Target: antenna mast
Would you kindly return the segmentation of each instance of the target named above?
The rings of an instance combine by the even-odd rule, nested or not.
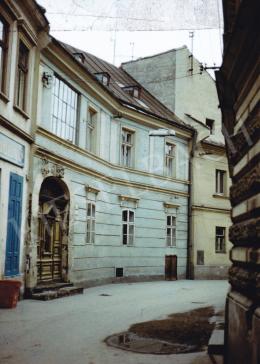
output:
[[[190,58],[190,68],[189,70],[191,75],[193,75],[193,55],[194,39],[194,31],[190,31],[189,34],[189,38],[191,38],[191,55],[189,56]]]

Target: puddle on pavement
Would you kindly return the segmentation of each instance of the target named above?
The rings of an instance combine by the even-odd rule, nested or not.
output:
[[[173,354],[197,352],[206,350],[209,339],[215,325],[215,313],[213,307],[205,307],[186,312],[169,315],[166,319],[149,321],[135,324],[130,327],[128,331],[113,335],[105,339],[107,345],[126,350],[146,354]]]

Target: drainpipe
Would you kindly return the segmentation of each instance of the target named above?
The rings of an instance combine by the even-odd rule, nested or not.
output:
[[[193,252],[193,224],[192,215],[193,195],[194,191],[193,184],[193,162],[195,149],[197,141],[197,137],[198,133],[197,130],[194,130],[192,138],[192,144],[189,161],[189,182],[190,180],[189,188],[188,209],[188,241],[187,258],[186,279],[194,279],[194,269],[193,256],[192,258]]]

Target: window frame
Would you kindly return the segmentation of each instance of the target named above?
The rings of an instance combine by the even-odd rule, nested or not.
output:
[[[30,57],[30,53],[31,49],[27,42],[21,37],[18,38],[17,53],[16,70],[15,89],[15,93],[14,102],[16,107],[24,112],[27,112],[28,98],[28,85],[29,79]],[[20,63],[21,47],[22,46],[23,46],[26,53],[26,63],[24,64]],[[22,72],[24,79],[23,84],[22,95],[20,93],[20,83],[21,79],[20,76]],[[20,101],[21,95],[22,97],[22,102],[20,102]]]
[[[69,83],[61,76],[57,73],[55,71],[53,75],[52,90],[52,96],[51,119],[51,132],[57,136],[70,143],[77,145],[78,143],[78,130],[79,124],[80,102],[80,98],[81,94]],[[58,113],[60,112],[59,108],[60,104],[66,103],[66,117],[67,115],[67,102],[60,98],[59,96],[61,92],[61,86],[59,83],[59,88],[58,95],[55,95],[55,86],[56,80],[57,80],[64,85],[62,87],[66,86],[69,90],[75,94],[74,98],[75,104],[75,108],[72,107],[72,105],[69,105],[71,109],[75,111],[75,125],[70,125],[70,121],[68,124],[67,117],[65,123],[59,118],[54,115],[55,99],[57,97],[57,103]],[[65,124],[65,128],[73,128],[73,133],[72,140],[64,137],[63,138],[62,133],[57,132],[58,128],[62,129],[63,124]],[[53,118],[56,118],[56,123],[55,132],[53,127],[54,123]],[[64,95],[64,88],[62,92],[63,94],[62,98]]]
[[[165,140],[164,149],[164,171],[165,176],[175,178],[176,176],[176,145],[174,142],[167,140]],[[166,149],[167,145],[169,145],[173,147],[174,154],[172,155],[165,152],[167,151]],[[169,173],[169,171],[168,164],[170,160],[172,164],[171,171],[171,173]]]
[[[169,247],[176,247],[177,245],[177,219],[176,215],[167,213],[166,216],[166,246]],[[170,230],[170,242],[169,244],[168,237],[168,230]],[[171,222],[170,226],[168,223],[168,218],[170,218]],[[174,225],[173,223],[173,218],[175,223]],[[174,230],[174,235],[173,233]]]
[[[215,194],[222,196],[225,196],[226,194],[226,176],[227,174],[225,170],[217,169],[215,171]],[[222,193],[221,191],[222,189]]]
[[[0,17],[0,21],[3,25],[3,38],[0,42],[0,47],[2,50],[2,55],[1,60],[0,71],[1,73],[1,66],[3,71],[2,75],[0,72],[0,93],[6,95],[7,91],[7,76],[9,48],[9,33],[10,25],[1,15]]]
[[[95,244],[96,232],[96,204],[93,202],[92,201],[88,201],[87,204],[87,210],[86,217],[87,215],[86,226],[86,244],[92,245]],[[90,229],[88,229],[88,226],[90,226]],[[93,213],[94,210],[94,215]],[[90,210],[90,214],[89,213]]]
[[[87,109],[87,122],[86,129],[87,127],[86,134],[86,150],[91,151],[89,152],[95,153],[96,147],[96,142],[95,137],[96,139],[95,131],[97,127],[98,111],[92,107],[90,105]],[[93,117],[95,118],[92,123],[90,122],[92,118]],[[93,115],[92,116],[92,117],[89,116]]]
[[[128,128],[123,126],[121,129],[120,149],[120,165],[127,168],[133,168],[134,166],[134,157],[135,137],[135,130]],[[123,149],[125,150],[126,148],[130,148],[130,160],[128,164],[126,162],[126,157],[123,153]],[[125,142],[123,140],[123,133],[126,132],[130,134],[131,136],[131,143]]]
[[[220,254],[225,254],[226,252],[226,227],[220,226],[216,226],[215,229],[215,253]],[[217,229],[223,229],[223,234],[219,234],[217,233]],[[219,242],[218,239],[221,239]]]
[[[122,239],[121,239],[123,247],[124,246],[132,246],[134,245],[135,237],[135,212],[133,209],[125,208],[122,211]],[[133,233],[131,234],[129,234],[129,227],[132,226],[133,226]],[[124,220],[124,212],[127,212],[127,220]],[[133,215],[133,221],[130,221],[130,213],[134,214]],[[127,231],[125,235],[124,233],[124,226],[125,224],[127,228],[126,229]],[[132,236],[132,242],[129,241],[129,236]],[[126,240],[124,243],[124,236],[126,236]]]

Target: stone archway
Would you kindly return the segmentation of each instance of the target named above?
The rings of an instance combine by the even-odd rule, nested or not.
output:
[[[37,284],[56,282],[67,282],[68,266],[68,243],[69,221],[70,197],[68,189],[66,185],[61,179],[54,177],[47,177],[42,183],[39,195],[39,217],[37,247]]]

